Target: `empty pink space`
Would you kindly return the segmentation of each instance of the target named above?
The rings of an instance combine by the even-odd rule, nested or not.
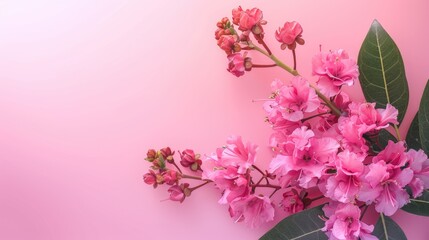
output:
[[[243,224],[234,224],[225,206],[217,204],[221,192],[213,188],[201,189],[181,204],[163,200],[169,198],[165,188],[154,190],[141,180],[149,165],[144,159],[147,149],[169,146],[181,150],[191,147],[200,153],[210,153],[223,144],[229,135],[236,134],[261,146],[257,161],[262,166],[268,166],[269,156],[267,147],[270,128],[264,121],[264,113],[259,102],[253,103],[252,99],[264,98],[270,94],[269,84],[275,77],[286,81],[291,78],[281,70],[262,70],[249,72],[238,79],[226,71],[226,58],[216,45],[214,34],[216,21],[231,14],[231,9],[241,4],[244,8],[259,7],[268,23],[265,29],[267,42],[284,59],[290,59],[289,55],[280,51],[273,32],[287,21],[299,21],[304,29],[305,46],[298,49],[298,68],[304,76],[311,76],[311,59],[321,45],[323,50],[345,48],[354,59],[372,21],[376,18],[390,34],[401,50],[410,87],[410,105],[400,132],[404,135],[417,109],[424,86],[429,76],[429,30],[428,1],[379,0],[347,1],[334,0],[302,1],[196,1],[88,0],[58,1],[2,0],[0,7],[0,239],[19,240],[169,239],[210,240],[257,239],[282,218],[257,229],[249,229]],[[429,219],[399,211],[394,217],[411,240],[427,240]],[[356,99],[363,99],[359,85],[346,90]],[[259,56],[254,56],[255,61],[267,61]]]

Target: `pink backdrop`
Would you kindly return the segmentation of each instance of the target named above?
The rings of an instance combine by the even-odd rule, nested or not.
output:
[[[215,23],[222,17],[230,15],[230,10],[240,4],[246,8],[257,6],[262,9],[269,24],[266,28],[268,42],[276,52],[289,61],[290,56],[280,52],[271,33],[287,20],[298,20],[303,26],[306,45],[298,49],[298,68],[303,75],[310,76],[310,60],[321,44],[324,50],[343,48],[355,57],[373,19],[377,18],[396,41],[402,52],[410,85],[410,107],[401,130],[403,135],[417,109],[424,85],[429,76],[429,54],[428,1],[375,0],[347,1],[336,0],[266,1],[181,1],[103,0],[46,1],[2,0],[0,7],[0,239],[59,239],[63,240],[124,239],[257,239],[275,223],[252,230],[241,224],[233,224],[225,207],[217,204],[220,193],[211,187],[197,192],[182,204],[164,201],[168,194],[163,190],[154,191],[141,180],[149,164],[143,161],[147,148],[168,146],[181,150],[191,147],[202,153],[209,153],[223,144],[228,135],[237,134],[262,146],[266,145],[270,130],[264,122],[260,103],[252,103],[250,99],[263,98],[269,94],[269,82],[276,77],[287,80],[289,76],[282,71],[263,70],[253,71],[238,79],[226,72],[226,57],[216,46],[214,38]],[[410,239],[427,239],[429,219],[400,212],[393,217],[403,228]],[[262,167],[268,164],[268,152],[263,146],[258,159]],[[359,86],[347,90],[356,98],[362,99]],[[254,55],[255,62],[264,62],[263,58]]]

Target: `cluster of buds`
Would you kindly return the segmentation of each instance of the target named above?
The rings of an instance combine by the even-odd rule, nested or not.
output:
[[[228,64],[227,70],[234,75],[238,77],[244,75],[245,71],[249,71],[255,67],[272,67],[277,65],[267,65],[253,64],[251,58],[247,56],[248,52],[241,52],[241,50],[256,50],[268,56],[272,55],[271,51],[264,41],[264,34],[263,25],[268,24],[263,18],[262,10],[256,8],[243,10],[241,6],[232,10],[232,22],[226,17],[222,18],[216,25],[215,38],[217,41],[217,45],[227,54]],[[302,37],[303,30],[300,24],[294,21],[292,22],[286,22],[283,27],[278,30],[275,35],[277,40],[281,43],[281,49],[285,49],[287,48],[293,51],[294,59],[294,66],[296,66],[295,49],[298,44],[302,46],[305,42]],[[262,45],[265,50],[255,46],[251,37],[252,35],[255,41]],[[237,31],[233,26],[237,26]]]
[[[192,191],[197,188],[190,188],[188,183],[181,183],[180,181],[184,178],[190,178],[188,175],[184,174],[180,168],[176,163],[174,157],[175,151],[170,150],[170,146],[159,150],[152,149],[148,150],[146,160],[152,164],[149,170],[149,172],[143,175],[143,179],[146,184],[151,185],[155,188],[164,184],[171,186],[168,190],[170,195],[169,200],[183,202],[185,198],[190,196]],[[181,166],[189,169],[194,172],[201,171],[201,166],[202,162],[199,154],[195,154],[193,150],[187,149],[179,153]],[[176,168],[172,170],[171,166]]]

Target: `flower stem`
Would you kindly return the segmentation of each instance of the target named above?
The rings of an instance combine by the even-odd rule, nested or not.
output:
[[[326,196],[322,195],[311,199],[310,198],[311,202],[321,199],[325,197]]]
[[[255,187],[253,188],[260,187],[264,187],[268,188],[281,189],[281,187],[277,185],[267,184],[256,184],[251,186],[253,187],[251,188]]]
[[[256,170],[262,175],[265,177],[266,177],[266,174],[260,169],[255,165],[252,165],[252,167]]]
[[[394,126],[393,124],[395,131],[395,132],[397,136],[397,140],[400,141],[401,141],[401,138],[398,126],[395,124]]]
[[[265,49],[267,52],[268,56],[272,55],[272,52],[271,51],[262,38],[260,34],[254,34],[255,39],[259,42],[258,43],[262,44]]]
[[[271,198],[279,189],[280,191],[280,188],[276,188],[270,195],[269,198]]]
[[[207,180],[200,178],[202,177],[193,176],[184,174],[180,175],[182,176],[182,178],[192,179],[197,180],[209,182],[213,182],[211,180]]]
[[[293,69],[296,70],[297,61],[296,60],[296,54],[295,50],[292,50],[293,58],[294,66],[293,64]]]
[[[207,181],[206,179],[206,182],[196,186],[192,188],[189,188],[189,190],[193,191],[201,187],[202,187],[207,184],[211,182],[212,181]]]
[[[321,113],[311,116],[310,116],[306,118],[301,119],[302,122],[304,122],[313,118],[327,114],[332,113],[329,111]]]
[[[363,211],[361,215],[360,220],[363,220],[361,219],[365,216],[364,215],[366,212],[369,206],[370,205],[366,205],[366,206]]]
[[[172,163],[179,172],[180,173],[182,174],[182,171],[179,167],[174,161],[173,163]]]
[[[252,68],[262,68],[275,67],[278,65],[276,64],[270,64],[266,65],[260,64],[252,64]]]

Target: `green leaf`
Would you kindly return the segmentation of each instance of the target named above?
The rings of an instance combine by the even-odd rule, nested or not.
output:
[[[429,193],[426,189],[421,196],[415,199],[410,199],[410,203],[409,203],[402,208],[402,210],[416,215],[425,216],[429,216]]]
[[[421,142],[421,146],[423,150],[424,150],[426,154],[429,154],[429,80],[427,83],[420,102],[418,118],[419,126],[419,133]]]
[[[290,216],[284,219],[273,228],[260,238],[260,240],[323,240],[328,239],[325,233],[321,229],[324,227],[325,223],[320,217],[324,215],[322,209],[323,205],[322,205],[309,209],[308,209]]]
[[[385,216],[382,214],[380,214],[380,217],[375,226],[374,230],[372,234],[379,238],[379,240],[405,240],[407,239],[404,233],[398,224],[397,224],[389,217]]]
[[[395,43],[377,20],[374,20],[360,49],[358,61],[360,76],[359,78],[364,95],[368,102],[376,102],[377,108],[385,108],[388,102],[399,110],[398,119],[400,124],[404,117],[408,105],[409,97],[408,85],[406,79],[403,61],[399,50]]]
[[[406,142],[408,146],[409,149],[414,149],[416,150],[421,149],[420,137],[419,133],[419,129],[418,112],[417,112],[411,124],[406,137]]]

